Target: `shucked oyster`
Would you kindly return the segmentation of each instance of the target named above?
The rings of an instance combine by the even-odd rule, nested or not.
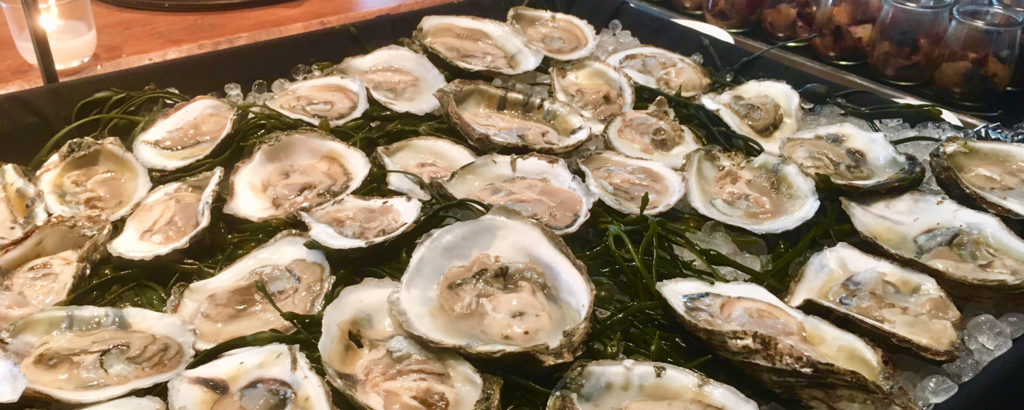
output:
[[[709,109],[717,113],[728,126],[738,133],[754,139],[768,152],[779,154],[779,145],[783,138],[794,134],[798,128],[802,112],[800,106],[800,96],[790,85],[784,82],[771,80],[752,80],[719,94],[702,95],[701,103]]]
[[[962,316],[944,290],[929,276],[894,264],[863,252],[845,243],[817,252],[805,264],[791,287],[786,301],[790,305],[815,313],[838,316],[849,321],[855,329],[874,337],[882,343],[899,345],[930,359],[949,360],[955,357],[955,348],[959,337],[956,329]]]
[[[0,250],[20,237],[33,227],[41,224],[46,220],[47,214],[44,202],[38,189],[24,175],[18,166],[13,164],[5,164],[0,167]]]
[[[498,208],[483,217],[443,227],[425,235],[413,253],[398,290],[390,296],[393,312],[406,330],[437,346],[454,348],[472,355],[492,357],[521,353],[533,355],[547,365],[569,361],[577,354],[588,331],[595,291],[585,272],[585,267],[575,259],[561,240],[542,227],[506,209]]]
[[[706,69],[691,59],[670,51],[655,47],[643,46],[617,52],[608,56],[606,61],[628,75],[635,83],[673,95],[677,94],[684,97],[692,97],[704,92],[711,83]]]
[[[231,131],[237,114],[236,108],[224,100],[207,96],[200,96],[190,101],[182,103],[162,116],[136,137],[132,145],[132,151],[140,163],[149,169],[172,170],[186,166],[209,155]]]
[[[388,188],[411,196],[417,199],[425,201],[430,199],[430,195],[421,187],[420,182],[427,183],[446,180],[457,169],[474,161],[477,157],[471,150],[450,140],[436,137],[422,136],[399,141],[390,145],[377,147],[375,157],[387,171],[401,171],[399,172],[390,172],[387,177]],[[419,176],[419,181],[404,172]]]
[[[0,347],[16,360],[28,381],[27,394],[39,395],[70,403],[93,403],[121,396],[132,391],[164,382],[183,370],[193,357],[193,328],[174,316],[131,307],[121,309],[107,307],[74,306],[48,309],[16,322],[0,332]]]
[[[434,93],[448,83],[438,69],[423,55],[401,46],[391,45],[376,50],[366,55],[346,58],[337,67],[346,75],[358,78],[364,83],[373,97],[383,105],[397,112],[408,112],[421,115],[435,111],[439,108],[439,103]]]
[[[632,110],[634,102],[634,91],[632,82],[620,71],[608,64],[598,60],[581,60],[562,65],[553,65],[550,69],[551,81],[555,97],[561,100],[573,104],[589,116],[601,122],[606,122],[618,114]]]
[[[690,129],[677,121],[673,110],[669,107],[666,98],[659,97],[645,110],[631,110],[614,117],[608,125],[605,131],[608,143],[617,151],[628,156],[660,162],[674,169],[682,168],[686,155],[702,146],[696,136]]]
[[[322,325],[322,335],[318,345],[329,382],[364,408],[376,410],[399,409],[491,410],[498,408],[500,380],[481,374],[469,363],[453,352],[426,347],[407,333],[391,313],[388,298],[400,285],[392,280],[367,278],[357,285],[347,286],[325,310]]]
[[[807,315],[788,306],[765,289],[755,284],[740,282],[710,284],[701,280],[688,278],[660,281],[656,287],[675,311],[686,328],[706,342],[715,350],[761,380],[768,387],[774,390],[795,395],[813,408],[915,408],[880,351],[860,338],[814,316]]]
[[[703,409],[756,410],[758,405],[731,386],[712,380],[697,372],[665,363],[624,360],[603,360],[591,362],[583,362],[566,372],[547,405],[547,410],[582,410]]]
[[[316,127],[324,120],[332,127],[339,126],[359,117],[368,107],[366,89],[362,81],[358,79],[331,75],[290,83],[286,89],[274,95],[265,102],[267,106],[289,117],[307,122]]]
[[[543,60],[543,53],[527,45],[527,38],[519,31],[510,25],[499,21],[468,16],[426,16],[420,22],[412,37],[432,52],[457,67],[470,71],[486,71],[510,75],[519,74],[535,69]]]
[[[421,204],[418,200],[403,196],[379,198],[365,198],[352,195],[326,203],[307,212],[300,212],[300,216],[310,229],[309,235],[312,239],[325,246],[335,249],[348,249],[364,247],[389,240],[409,229],[420,215]]]
[[[644,214],[655,215],[668,211],[682,198],[685,192],[685,185],[682,175],[662,163],[627,157],[612,151],[594,151],[577,160],[586,177],[586,184],[605,204],[621,212],[632,214],[640,214],[645,197],[648,202],[643,210]]]
[[[1017,143],[950,138],[937,147],[931,154],[931,165],[937,181],[949,195],[969,205],[984,209],[996,214],[1015,219],[1024,219],[1024,145]]]
[[[224,207],[224,212],[246,219],[257,221],[284,217],[298,210],[307,209],[348,193],[356,189],[369,173],[370,165],[369,160],[363,152],[325,133],[310,128],[278,133],[256,149],[252,156],[236,164],[231,179],[231,193]]]
[[[595,29],[588,22],[572,15],[525,7],[512,7],[507,14],[508,23],[518,28],[525,34],[527,42],[530,46],[539,50],[547,56],[555,59],[564,61],[581,59],[590,55],[596,47],[597,41]]]

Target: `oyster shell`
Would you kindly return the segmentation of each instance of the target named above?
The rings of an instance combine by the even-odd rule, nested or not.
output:
[[[665,363],[628,360],[602,360],[590,362],[582,362],[571,369],[565,374],[547,405],[547,410],[603,410],[626,409],[711,409],[754,410],[758,408],[757,403],[748,398],[731,386],[713,380],[697,372]]]
[[[310,229],[309,234],[312,239],[325,246],[335,249],[348,249],[365,247],[389,240],[409,229],[419,216],[422,205],[418,200],[404,196],[377,198],[366,198],[352,195],[344,197],[321,205],[307,212],[300,212],[300,216]]]
[[[195,340],[192,327],[174,316],[144,309],[129,307],[123,309],[91,306],[72,306],[47,309],[20,320],[0,332],[0,346],[18,362],[28,381],[26,394],[40,395],[69,403],[93,403],[112,399],[136,390],[167,381],[186,367],[194,355],[192,345]]]
[[[999,141],[982,141],[956,137],[948,139],[937,147],[931,154],[931,166],[937,182],[950,196],[970,206],[1014,219],[1024,219],[1024,145]]]
[[[144,199],[133,213],[126,219],[123,229],[119,235],[106,245],[112,255],[127,259],[138,260],[148,260],[188,246],[192,238],[208,226],[211,219],[211,207],[224,171],[220,166],[215,169],[183,180],[169,183],[156,188]]]
[[[178,289],[168,302],[167,311],[180,317],[194,326],[196,337],[195,346],[197,350],[204,350],[224,341],[265,330],[291,331],[294,327],[281,317],[257,287],[257,283],[262,283],[275,302],[283,311],[304,314],[313,314],[320,310],[334,277],[323,252],[306,248],[307,236],[294,231],[285,231],[230,265],[215,276]]]
[[[539,50],[545,55],[552,58],[565,61],[582,59],[590,55],[596,47],[597,43],[596,33],[594,27],[584,20],[572,15],[520,6],[511,8],[506,15],[508,23],[520,29],[525,35],[528,45]]]
[[[736,152],[726,152],[714,146],[689,153],[687,160],[687,198],[691,206],[700,213],[713,219],[757,233],[777,233],[791,230],[813,217],[820,204],[815,188],[814,181],[802,173],[796,165],[780,157],[766,152],[752,159]]]
[[[371,166],[367,157],[363,152],[325,133],[310,128],[277,133],[269,138],[248,158],[236,164],[230,180],[232,189],[224,208],[225,213],[254,221],[260,221],[284,217],[298,210],[307,209],[347,194],[356,189],[368,175]]]
[[[309,361],[297,346],[273,343],[264,346],[231,350],[210,362],[183,372],[168,383],[168,400],[170,409],[283,409],[328,410],[333,409],[328,392],[322,380],[314,371]]]
[[[662,281],[657,284],[658,290],[678,315],[685,327],[707,343],[715,350],[761,380],[768,387],[777,391],[794,394],[813,408],[915,408],[879,349],[815,316],[810,316],[788,306],[765,289],[755,284],[740,282],[710,284],[697,279],[684,278]]]
[[[453,172],[463,166],[474,161],[477,157],[472,151],[465,147],[448,139],[428,136],[421,136],[399,141],[390,145],[378,147],[375,153],[375,157],[384,167],[388,171],[399,171],[416,175],[424,183],[430,183],[434,181],[442,181],[450,177]],[[421,187],[419,182],[411,176],[396,172],[390,172],[387,177],[388,188],[424,201],[431,199],[430,195]]]
[[[636,215],[641,213],[646,194],[648,202],[642,213],[649,215],[656,215],[667,211],[680,201],[685,193],[685,184],[682,175],[662,163],[627,157],[612,151],[595,151],[584,155],[577,162],[585,174],[587,187],[593,192],[607,205],[621,212]]]
[[[588,330],[594,298],[594,288],[586,274],[585,268],[571,253],[560,239],[542,227],[504,208],[497,209],[477,219],[457,223],[432,231],[423,237],[413,253],[398,290],[391,297],[392,311],[407,331],[436,346],[453,348],[475,356],[494,357],[520,353],[532,355],[546,365],[570,361],[578,354]]]
[[[543,224],[561,235],[573,232],[578,229],[589,216],[589,211],[596,197],[580,179],[570,171],[562,159],[538,154],[531,154],[524,156],[512,156],[489,154],[457,170],[443,186],[456,198],[468,198],[495,205],[500,205],[514,209],[518,212]]]
[[[849,123],[840,123],[802,131],[784,139],[778,148],[781,154],[798,165],[809,176],[822,175],[827,176],[831,182],[845,189],[860,192],[866,189],[877,191],[887,191],[919,185],[924,177],[925,171],[923,165],[913,155],[899,153],[882,133],[864,131]]]
[[[468,71],[483,71],[511,75],[520,74],[535,69],[543,60],[543,53],[527,45],[527,38],[513,26],[500,21],[468,16],[425,16],[420,22],[412,37],[432,52],[451,64]]]
[[[953,360],[956,356],[955,348],[959,339],[958,330],[961,315],[944,290],[929,276],[894,264],[885,260],[865,253],[844,242],[815,254],[808,260],[791,286],[786,303],[812,313],[821,313],[846,319],[859,332],[875,337],[880,343],[904,347],[926,358],[936,360]]]
[[[660,162],[677,170],[683,166],[686,155],[702,146],[692,130],[677,121],[673,110],[669,107],[666,98],[659,97],[645,110],[632,110],[614,117],[605,130],[608,143],[617,151],[629,156]]]
[[[359,284],[345,287],[325,310],[319,347],[328,381],[364,408],[378,410],[404,408],[441,408],[454,410],[499,409],[500,379],[480,374],[472,365],[451,351],[434,349],[421,344],[402,329],[392,312],[387,299],[399,286],[398,282],[385,279],[366,278]]]
[[[79,410],[166,410],[167,406],[160,398],[153,396],[135,397],[137,396],[127,396],[124,397],[78,409]]]
[[[304,121],[316,126],[325,121],[332,127],[339,126],[359,117],[368,107],[368,103],[365,86],[360,79],[332,75],[290,83],[285,89],[269,98],[264,104],[288,117]]]
[[[636,83],[647,87],[656,89],[671,95],[679,95],[685,97],[693,97],[705,91],[712,82],[706,69],[688,57],[660,48],[648,46],[642,46],[620,51],[607,56],[606,61],[626,74]]]
[[[201,96],[179,104],[163,115],[135,138],[132,144],[132,151],[140,163],[149,169],[166,170],[175,170],[191,164],[209,155],[231,131],[238,113],[234,106],[224,100],[208,96]]]
[[[36,173],[35,184],[43,194],[47,208],[51,214],[72,217],[80,215],[94,215],[114,221],[128,214],[146,195],[151,187],[148,172],[124,146],[119,139],[111,137],[101,140],[82,138],[69,141],[47,160]]]
[[[391,45],[377,49],[369,54],[347,58],[340,63],[338,67],[345,75],[358,78],[364,83],[372,96],[383,105],[397,112],[408,112],[419,115],[436,111],[441,106],[434,94],[437,90],[445,86],[447,82],[439,70],[423,55],[401,46]]]
[[[597,60],[581,60],[561,65],[554,65],[549,69],[554,95],[557,99],[570,103],[582,110],[584,114],[601,122],[606,122],[618,114],[632,110],[635,98],[632,81],[621,72],[607,63]]]
[[[483,81],[455,80],[439,91],[438,96],[442,106],[452,122],[471,144],[483,149],[501,148],[524,149],[548,153],[562,153],[577,147],[589,139],[599,126],[597,122],[589,118],[573,105],[554,99],[543,99],[495,87]]]
[[[38,189],[24,175],[19,167],[13,164],[3,164],[0,168],[0,250],[22,236],[33,227],[42,224],[47,218],[45,204]]]
[[[800,96],[788,83],[772,80],[752,80],[719,94],[710,94],[702,96],[701,103],[707,108],[717,113],[728,126],[738,133],[754,139],[768,152],[778,154],[780,142],[783,138],[794,134],[798,129],[802,112],[800,106]]]

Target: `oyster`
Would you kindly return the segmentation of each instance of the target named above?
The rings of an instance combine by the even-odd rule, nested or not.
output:
[[[817,252],[808,260],[791,286],[786,302],[790,305],[814,313],[837,316],[850,322],[855,329],[875,337],[883,344],[897,344],[932,360],[950,360],[956,357],[955,347],[959,338],[957,331],[961,315],[944,290],[929,276],[894,264],[885,260],[865,253],[845,243]]]
[[[266,105],[288,117],[304,121],[316,126],[325,121],[332,127],[339,126],[359,117],[368,107],[366,89],[360,79],[332,75],[290,83],[286,88],[266,100]]]
[[[582,59],[590,55],[596,47],[597,43],[596,33],[594,27],[583,19],[567,14],[520,6],[511,8],[507,15],[508,23],[518,28],[525,34],[528,45],[539,50],[545,55],[552,58],[565,61]]]
[[[101,140],[82,138],[69,141],[46,161],[36,173],[35,182],[42,194],[50,214],[63,216],[94,215],[113,221],[119,219],[130,212],[146,195],[151,187],[148,172],[124,146],[119,139],[111,137]]]
[[[673,110],[669,107],[666,98],[659,97],[645,110],[632,110],[614,117],[605,130],[608,143],[617,151],[629,156],[660,162],[676,170],[684,165],[686,154],[702,147],[692,130],[677,121]]]
[[[904,187],[912,187],[920,184],[924,177],[925,171],[921,163],[913,155],[899,153],[882,133],[864,131],[849,123],[841,123],[816,128],[800,132],[784,139],[778,148],[781,154],[798,165],[805,173],[811,176],[820,175],[827,176],[831,182],[842,188],[859,192],[868,189],[876,191],[887,191]]]
[[[632,81],[617,69],[608,64],[598,60],[581,60],[561,65],[554,65],[549,69],[554,95],[557,99],[570,103],[582,110],[584,114],[601,122],[606,122],[618,114],[632,110],[635,97]]]
[[[106,245],[112,255],[127,259],[140,260],[148,260],[188,246],[192,238],[208,226],[211,219],[211,207],[224,171],[221,167],[183,180],[165,184],[153,190],[126,220],[123,229],[119,235]]]
[[[70,403],[93,403],[112,399],[136,390],[164,382],[183,370],[193,357],[193,328],[174,316],[133,307],[119,308],[85,306],[73,306],[47,309],[20,320],[0,332],[0,346],[18,362],[28,381],[26,394],[39,395]]]
[[[283,409],[324,410],[333,409],[326,386],[313,369],[310,362],[297,346],[274,343],[263,346],[231,350],[211,362],[184,371],[169,382],[167,387],[169,408],[174,410],[195,409]]]
[[[607,57],[606,61],[626,74],[636,83],[647,87],[656,89],[668,94],[686,97],[693,97],[705,91],[712,82],[706,69],[692,59],[664,49],[648,46],[642,46],[613,53]]]
[[[549,153],[562,153],[577,147],[587,141],[600,125],[571,104],[554,99],[543,99],[508,90],[500,89],[482,81],[455,80],[439,91],[438,96],[442,106],[452,122],[471,144],[484,149],[501,148],[524,149]]]
[[[795,164],[769,153],[763,153],[753,159],[736,152],[726,152],[716,147],[709,147],[689,154],[687,160],[687,198],[691,206],[700,213],[713,219],[757,233],[778,233],[793,229],[813,217],[820,205],[813,180],[803,174]]]
[[[647,203],[643,211],[646,215],[656,215],[667,211],[683,198],[685,191],[685,184],[682,175],[662,163],[627,157],[612,151],[596,151],[584,155],[578,162],[586,177],[586,184],[605,204],[621,212],[635,215],[640,214],[646,197]]]
[[[943,288],[954,295],[968,299],[996,301],[1007,298],[1018,300],[1024,299],[1024,241],[993,215],[963,207],[948,198],[912,191],[900,196],[870,200],[856,200],[841,198],[843,207],[862,236],[899,260],[934,276]]]
[[[406,330],[436,346],[454,348],[471,355],[493,357],[521,353],[533,355],[546,365],[570,361],[578,354],[588,330],[594,298],[594,288],[585,272],[585,267],[573,257],[563,241],[540,226],[505,208],[498,208],[483,217],[446,226],[425,235],[415,249],[397,291],[390,296],[393,312]]]
[[[4,247],[21,237],[35,226],[42,224],[47,218],[45,204],[38,189],[26,178],[19,167],[13,164],[3,164],[0,168],[0,250]]]
[[[236,164],[230,181],[232,189],[224,208],[225,213],[254,221],[260,221],[284,217],[298,210],[307,209],[344,195],[356,189],[368,175],[371,166],[369,160],[363,152],[325,133],[310,128],[277,133],[256,149],[252,156]]]
[[[999,141],[984,141],[959,138],[948,138],[931,153],[931,165],[938,184],[951,196],[973,207],[984,209],[996,214],[1015,219],[1024,219],[1024,145]]]
[[[334,278],[323,252],[306,248],[307,236],[293,231],[285,231],[230,265],[215,276],[177,289],[166,309],[195,326],[196,339],[195,346],[197,350],[205,350],[221,342],[265,330],[291,331],[294,327],[282,317],[257,288],[262,284],[277,306],[284,311],[302,314],[311,314],[319,311]]]
[[[715,350],[761,380],[768,387],[774,390],[795,395],[813,408],[916,408],[896,378],[881,351],[858,337],[814,316],[807,315],[788,306],[765,289],[755,284],[740,282],[710,284],[699,279],[668,279],[657,284],[657,289],[675,311],[686,328],[706,342]]]
[[[396,142],[390,145],[377,147],[375,157],[387,171],[402,171],[400,172],[390,172],[387,177],[388,188],[424,201],[432,198],[414,177],[402,173],[409,173],[415,175],[424,183],[428,184],[434,181],[442,181],[450,177],[455,170],[474,161],[477,157],[471,150],[450,140],[436,137],[420,136]]]
[[[510,25],[500,21],[468,16],[427,16],[422,19],[413,35],[414,39],[447,62],[467,71],[483,71],[511,75],[520,74],[534,69],[542,62],[544,55],[527,44],[527,38],[518,30]]]
[[[167,407],[163,400],[154,396],[145,396],[143,397],[131,396],[124,397],[78,409],[79,410],[166,410]]]
[[[335,249],[348,249],[365,247],[389,240],[409,229],[419,216],[422,205],[418,200],[403,196],[379,198],[365,198],[352,195],[344,197],[321,205],[307,212],[300,212],[300,216],[310,229],[309,234],[312,239],[325,246]]]
[[[439,70],[423,55],[401,46],[389,45],[378,49],[366,55],[346,58],[337,67],[346,75],[358,78],[364,83],[373,97],[383,105],[397,112],[408,112],[419,115],[436,111],[440,105],[434,94],[437,90],[445,86],[447,82]]]
[[[434,349],[423,345],[404,331],[392,314],[388,301],[389,297],[400,285],[392,280],[368,278],[358,284],[344,288],[324,312],[319,349],[329,382],[364,408],[377,410],[415,408],[463,410],[499,408],[500,379],[480,374],[472,365],[453,352]]]
[[[710,94],[702,96],[701,103],[707,108],[717,113],[724,122],[735,131],[756,141],[768,152],[778,154],[780,142],[783,138],[794,134],[798,129],[802,112],[800,106],[800,96],[788,83],[772,80],[752,80],[719,94]]]
[[[456,171],[443,185],[455,198],[468,198],[495,205],[502,205],[513,209],[527,217],[535,219],[561,235],[573,232],[578,229],[589,216],[589,211],[596,197],[580,179],[570,171],[562,159],[538,154],[531,154],[524,156],[511,156],[491,154],[481,157]]]
[[[209,155],[231,131],[238,113],[234,106],[223,100],[207,96],[201,96],[180,104],[162,116],[135,138],[132,144],[132,151],[140,163],[149,169],[166,170],[175,170],[191,164]]]
[[[689,409],[711,409],[754,410],[758,408],[757,403],[748,398],[731,386],[710,379],[700,373],[666,363],[625,360],[602,360],[590,362],[582,362],[571,369],[565,374],[547,405],[547,410]]]

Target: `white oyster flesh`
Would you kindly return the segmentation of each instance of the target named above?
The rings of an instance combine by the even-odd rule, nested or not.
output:
[[[520,74],[534,69],[542,62],[544,55],[527,44],[527,38],[513,26],[500,21],[468,16],[426,16],[420,22],[414,34],[414,38],[432,52],[455,66],[470,71],[487,71],[510,75]]]
[[[787,83],[773,80],[752,80],[719,94],[709,94],[701,97],[701,103],[707,108],[715,112],[731,129],[756,141],[768,152],[779,154],[779,145],[783,138],[794,134],[798,129],[802,113],[799,94]]]
[[[376,101],[397,112],[408,112],[420,115],[436,111],[441,105],[433,94],[448,83],[438,69],[423,55],[401,46],[389,45],[365,55],[347,58],[340,63],[338,67],[344,75],[360,78]]]
[[[630,158],[612,151],[596,151],[579,158],[578,163],[586,177],[586,184],[605,204],[621,212],[635,215],[640,214],[645,195],[648,202],[643,210],[644,214],[655,215],[668,211],[685,195],[685,185],[683,175],[659,162]]]
[[[752,159],[739,153],[710,148],[696,151],[689,155],[687,161],[687,198],[690,205],[700,213],[713,219],[757,233],[778,233],[793,229],[813,217],[820,204],[813,180],[807,176],[794,164],[778,156],[766,152]]]
[[[356,189],[368,175],[371,166],[368,158],[363,152],[325,133],[310,129],[301,129],[279,133],[258,147],[251,157],[240,162],[236,165],[231,177],[231,191],[223,212],[253,221],[260,221],[287,216],[298,210],[307,209],[347,194]]]
[[[26,388],[28,382],[25,376],[21,371],[17,364],[0,351],[0,403],[13,403],[18,401]]]
[[[281,317],[258,288],[261,283],[282,311],[303,314],[315,314],[323,306],[324,298],[334,278],[323,252],[306,248],[307,235],[292,231],[285,231],[241,258],[211,278],[191,283],[168,303],[168,310],[193,325],[196,333],[196,349],[205,350],[221,342],[265,330],[291,331],[294,327]]]
[[[310,362],[297,346],[275,343],[262,346],[232,350],[210,362],[182,372],[168,383],[168,401],[170,410],[203,409],[279,409],[324,410],[333,409],[329,395],[323,382],[313,369]]]
[[[107,245],[108,251],[114,256],[135,260],[148,260],[188,246],[192,238],[208,226],[211,219],[211,207],[224,172],[223,168],[217,166],[215,169],[183,180],[169,183],[156,188],[147,196],[126,220],[122,232]]]
[[[563,101],[569,102],[577,107],[590,117],[602,122],[606,122],[618,114],[632,110],[635,98],[632,81],[621,72],[607,63],[597,60],[581,60],[563,65],[553,65],[550,69],[551,81],[555,97]]]
[[[19,167],[13,164],[3,164],[0,168],[0,249],[18,239],[33,227],[41,224],[46,220],[47,214],[44,202],[39,191],[28,178],[26,178]]]
[[[596,197],[579,178],[570,171],[562,159],[543,155],[509,156],[490,153],[457,170],[443,186],[456,198],[468,198],[495,205],[502,205],[513,209],[527,217],[534,219],[560,234],[575,232],[589,216],[590,209]]]
[[[1022,288],[1024,284],[1024,242],[998,218],[990,214],[966,208],[945,197],[911,191],[901,196],[861,202],[841,197],[842,204],[857,230],[864,236],[898,257],[918,262],[939,273],[938,278],[975,285]]]
[[[405,329],[435,345],[455,348],[467,353],[482,356],[497,356],[524,352],[534,355],[547,365],[571,360],[588,330],[588,322],[593,305],[594,291],[582,265],[572,257],[561,240],[540,226],[504,208],[499,208],[485,216],[438,229],[424,236],[412,255],[399,289],[391,298],[393,312]]]
[[[572,391],[559,391],[553,399],[564,404],[566,409],[590,410],[648,409],[711,409],[756,410],[758,405],[731,386],[713,380],[698,372],[665,363],[628,360],[601,360],[588,363],[567,373],[565,382],[573,386]]]
[[[335,249],[348,249],[365,247],[389,240],[409,229],[419,216],[422,205],[418,200],[404,196],[373,198],[353,196],[344,197],[321,205],[307,212],[300,212],[300,216],[309,228],[309,234],[312,239],[325,246]]]
[[[128,396],[121,398],[92,405],[78,409],[79,410],[166,410],[167,407],[163,400],[154,396],[145,396],[141,397],[133,396]]]
[[[403,173],[409,173],[417,176],[424,183],[447,180],[455,170],[474,161],[477,157],[473,152],[464,146],[448,139],[428,136],[420,136],[399,141],[390,145],[378,147],[375,153],[377,159],[387,171],[401,171],[389,173],[387,177],[388,188],[424,201],[431,198],[416,179]]]
[[[786,300],[789,305],[796,307],[813,302],[836,311],[877,329],[904,344],[908,341],[923,351],[936,353],[940,356],[951,357],[958,340],[957,326],[961,315],[947,294],[931,277],[865,253],[846,243],[840,243],[815,254],[807,261],[790,290]]]
[[[140,163],[149,169],[166,170],[175,170],[193,163],[209,155],[231,131],[238,112],[228,101],[208,96],[201,96],[189,101],[181,103],[162,116],[136,137],[132,145],[132,151]]]
[[[669,107],[666,99],[658,97],[647,110],[634,110],[623,113],[613,118],[605,130],[607,140],[613,149],[628,156],[660,162],[676,170],[683,167],[687,154],[701,147],[701,144],[692,130],[677,121],[673,110]]]
[[[827,176],[834,182],[858,186],[867,186],[881,182],[892,177],[907,167],[907,158],[897,151],[883,133],[865,131],[849,123],[839,123],[802,131],[784,139],[780,145],[780,153],[795,163],[807,174],[812,176],[818,174]]]
[[[148,172],[124,146],[119,139],[111,137],[101,140],[83,138],[71,140],[47,160],[36,173],[35,184],[43,193],[47,208],[51,214],[72,217],[82,215],[96,216],[114,221],[128,214],[146,195],[151,187]]]
[[[359,117],[368,107],[366,88],[360,79],[333,75],[289,83],[287,88],[269,98],[266,102],[267,106],[289,117],[307,122],[316,127],[324,120],[332,127],[340,126]]]
[[[987,141],[952,138],[940,145],[936,154],[946,164],[951,167],[958,184],[971,194],[981,198],[983,203],[988,202],[1010,211],[997,212],[1017,219],[1024,218],[1024,144],[995,141]]]
[[[341,391],[367,408],[376,410],[432,407],[423,403],[424,398],[440,408],[455,410],[471,410],[483,398],[486,382],[475,368],[455,353],[424,346],[405,331],[391,313],[388,298],[400,285],[393,280],[368,278],[358,284],[344,288],[332,303],[325,308],[319,349],[329,381]]]
[[[597,39],[594,27],[586,21],[573,15],[526,7],[512,7],[507,14],[508,23],[520,29],[526,38],[528,45],[540,51],[545,55],[552,58],[565,61],[582,59],[590,55],[596,47]]]
[[[27,391],[69,403],[94,403],[119,397],[133,391],[167,381],[184,369],[194,356],[192,346],[195,340],[193,328],[175,316],[133,307],[123,308],[84,306],[72,306],[47,309],[20,320],[0,332],[0,343],[5,351],[15,359],[28,380]]]
[[[661,48],[646,46],[642,46],[613,53],[606,58],[607,62],[622,71],[632,79],[635,83],[673,95],[677,94],[684,97],[693,97],[707,89],[711,82],[707,72],[702,66],[689,58]]]

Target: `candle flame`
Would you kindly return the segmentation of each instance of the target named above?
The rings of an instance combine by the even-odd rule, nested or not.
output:
[[[41,14],[39,20],[40,25],[48,32],[54,32],[63,22],[58,15],[58,9],[56,4],[56,0],[49,0],[47,5],[40,7]]]

